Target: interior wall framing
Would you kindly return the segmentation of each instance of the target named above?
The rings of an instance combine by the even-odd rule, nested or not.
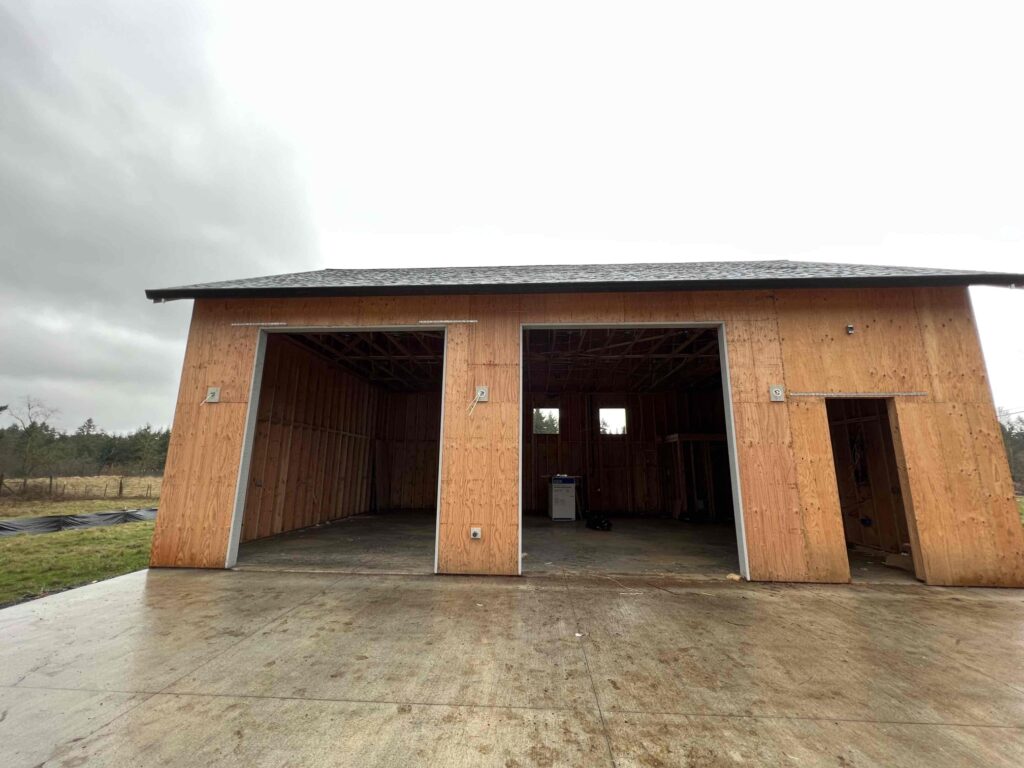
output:
[[[519,573],[520,327],[535,324],[724,324],[723,365],[728,367],[728,407],[735,425],[739,496],[742,504],[751,580],[846,582],[849,576],[824,396],[837,393],[924,393],[913,396],[892,394],[890,413],[899,471],[908,489],[907,514],[919,577],[932,584],[1024,586],[1024,539],[967,291],[957,288],[917,288],[434,296],[197,300],[194,305],[152,555],[152,564],[223,568],[229,543],[260,325],[287,322],[289,329],[308,327],[417,326],[421,321],[442,318],[476,320],[448,325],[440,488],[438,570],[445,573]],[[490,402],[469,410],[476,383],[490,385]],[[221,403],[200,406],[210,385],[221,386]],[[769,385],[784,386],[786,402],[769,402]],[[485,527],[482,541],[469,541],[469,525]]]
[[[837,398],[826,401],[846,543],[899,555],[911,543],[902,499],[903,495],[886,399],[860,398]]]

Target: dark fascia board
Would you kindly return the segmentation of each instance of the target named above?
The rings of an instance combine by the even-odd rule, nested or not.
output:
[[[881,276],[872,277],[810,278],[655,281],[530,283],[369,286],[305,286],[270,288],[178,288],[146,290],[146,298],[157,302],[185,299],[234,299],[424,295],[539,294],[552,293],[690,291],[894,287],[937,287],[983,285],[1009,287],[1024,286],[1024,274],[978,273],[977,274]]]

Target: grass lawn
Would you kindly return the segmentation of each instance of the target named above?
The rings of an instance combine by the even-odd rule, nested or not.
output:
[[[35,535],[24,534],[0,538],[0,607],[147,567],[155,522],[135,522],[115,526]]]
[[[119,510],[145,508],[158,506],[158,498],[133,498],[81,500],[50,500],[46,499],[26,500],[4,498],[0,503],[0,518],[32,517],[54,515],[70,515]]]

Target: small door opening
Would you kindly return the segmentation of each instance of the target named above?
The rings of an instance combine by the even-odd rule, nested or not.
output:
[[[907,517],[900,482],[887,400],[872,398],[827,399],[826,404],[842,518],[852,581],[909,581],[915,574]]]

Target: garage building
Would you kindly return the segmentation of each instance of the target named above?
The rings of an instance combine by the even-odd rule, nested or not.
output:
[[[533,573],[678,575],[716,578],[735,572],[750,580],[842,583],[886,571],[938,585],[1024,586],[1024,537],[968,294],[968,285],[1019,285],[1023,275],[768,260],[759,262],[318,271],[146,291],[155,302],[192,298],[194,305],[151,559],[152,566],[336,570],[342,572],[520,575]]]

